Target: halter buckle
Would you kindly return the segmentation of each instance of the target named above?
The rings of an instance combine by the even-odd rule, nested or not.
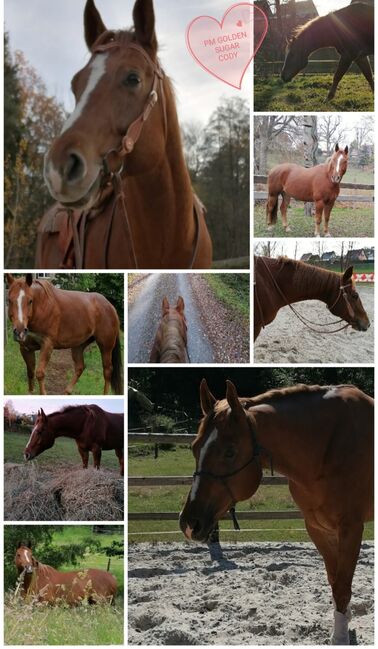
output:
[[[157,103],[158,99],[158,95],[155,89],[150,92],[150,102],[152,107]]]

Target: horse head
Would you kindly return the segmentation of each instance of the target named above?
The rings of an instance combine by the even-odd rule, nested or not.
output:
[[[44,176],[51,195],[59,202],[69,207],[82,207],[89,208],[94,204],[111,173],[122,173],[124,154],[130,153],[127,160],[128,175],[142,174],[157,165],[164,154],[166,117],[163,87],[163,74],[156,58],[157,46],[153,0],[136,0],[133,11],[134,29],[129,31],[111,31],[106,28],[92,0],[87,0],[84,12],[85,40],[91,55],[87,64],[73,77],[71,85],[76,103],[75,109],[66,122],[60,135],[53,143],[45,158]],[[140,137],[144,144],[134,149],[134,145]],[[152,109],[157,102],[161,110]]]
[[[353,266],[350,266],[340,277],[340,283],[336,298],[332,304],[327,306],[331,313],[349,323],[356,331],[366,331],[370,326],[370,322],[367,314],[363,306],[358,293],[355,288],[355,284],[353,280]]]
[[[29,332],[28,326],[33,314],[33,290],[32,286],[33,280],[31,274],[26,274],[25,279],[22,278],[16,279],[9,273],[5,275],[8,288],[8,315],[13,327],[13,333],[14,339],[18,342],[24,342]]]
[[[187,538],[199,541],[206,541],[218,520],[239,501],[251,497],[256,491],[262,479],[262,470],[259,458],[259,448],[256,441],[254,417],[246,412],[239,398],[235,386],[227,380],[226,398],[218,402],[210,391],[204,378],[200,388],[200,399],[202,411],[204,416],[200,424],[197,436],[192,446],[196,467],[192,486],[180,516],[180,527]]]
[[[302,40],[296,36],[292,36],[289,40],[286,47],[284,64],[281,73],[281,79],[285,82],[289,82],[302,70],[308,65],[308,55],[305,51]]]
[[[28,443],[24,450],[24,460],[29,461],[33,459],[44,451],[52,447],[55,441],[55,436],[49,426],[48,418],[41,407],[41,409],[38,413],[37,418],[29,439]]]
[[[335,149],[328,161],[328,168],[331,182],[338,184],[340,183],[343,177],[346,172],[348,164],[348,146],[346,146],[344,150],[340,149],[338,143],[335,145]]]
[[[15,558],[15,563],[17,570],[19,574],[23,572],[27,574],[31,574],[38,563],[34,558],[32,554],[31,544],[30,542],[26,543],[20,542],[17,548]]]

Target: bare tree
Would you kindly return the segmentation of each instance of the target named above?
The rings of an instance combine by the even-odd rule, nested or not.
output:
[[[254,124],[255,136],[254,144],[255,150],[254,158],[255,162],[255,171],[263,175],[267,174],[267,155],[274,139],[283,133],[289,133],[288,126],[296,122],[296,118],[293,116],[281,115],[272,115],[270,116],[256,116]]]
[[[327,115],[318,117],[318,137],[320,142],[324,142],[327,156],[329,156],[333,150],[336,143],[340,142],[341,143],[345,137],[348,129],[345,126],[342,119],[339,115]]]
[[[309,168],[317,164],[318,137],[317,130],[317,115],[307,115],[303,117],[304,155],[305,168]],[[305,216],[312,216],[313,202],[306,202],[304,208],[305,212]]]

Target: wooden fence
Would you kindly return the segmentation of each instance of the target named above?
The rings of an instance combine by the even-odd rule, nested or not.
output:
[[[129,476],[128,481],[128,488],[135,487],[190,486],[192,482],[192,476]],[[157,445],[169,443],[174,444],[190,444],[194,440],[195,436],[187,433],[183,434],[160,434],[147,432],[143,433],[130,432],[128,435],[128,440],[140,443]],[[237,515],[239,520],[286,520],[303,519],[302,513],[297,510],[287,510],[283,511],[238,511]],[[155,521],[159,520],[164,521],[178,521],[178,512],[129,512],[128,516],[130,521]],[[278,486],[287,484],[287,478],[280,476],[264,476],[261,482],[262,485]],[[221,520],[229,520],[229,515],[224,515]]]
[[[350,194],[344,194],[340,193],[336,201],[343,202],[365,202],[369,203],[374,202],[374,196],[365,194],[358,195]],[[374,185],[357,183],[345,183],[340,183],[340,189],[348,189],[359,190],[374,191]],[[258,191],[254,190],[254,200],[259,201],[266,201],[268,196],[267,191]],[[267,184],[268,177],[264,175],[254,175],[254,184]]]

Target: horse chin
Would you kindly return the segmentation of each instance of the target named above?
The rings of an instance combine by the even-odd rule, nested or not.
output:
[[[53,198],[63,206],[69,209],[77,209],[79,208],[88,210],[95,204],[98,198],[101,184],[102,177],[101,170],[100,170],[92,183],[86,191],[80,197],[76,197],[72,199],[69,196],[62,193],[57,193],[53,191],[50,185],[47,181],[49,191]]]
[[[370,325],[370,322],[357,321],[352,323],[351,324],[352,328],[357,331],[361,332],[365,332],[369,329]]]

